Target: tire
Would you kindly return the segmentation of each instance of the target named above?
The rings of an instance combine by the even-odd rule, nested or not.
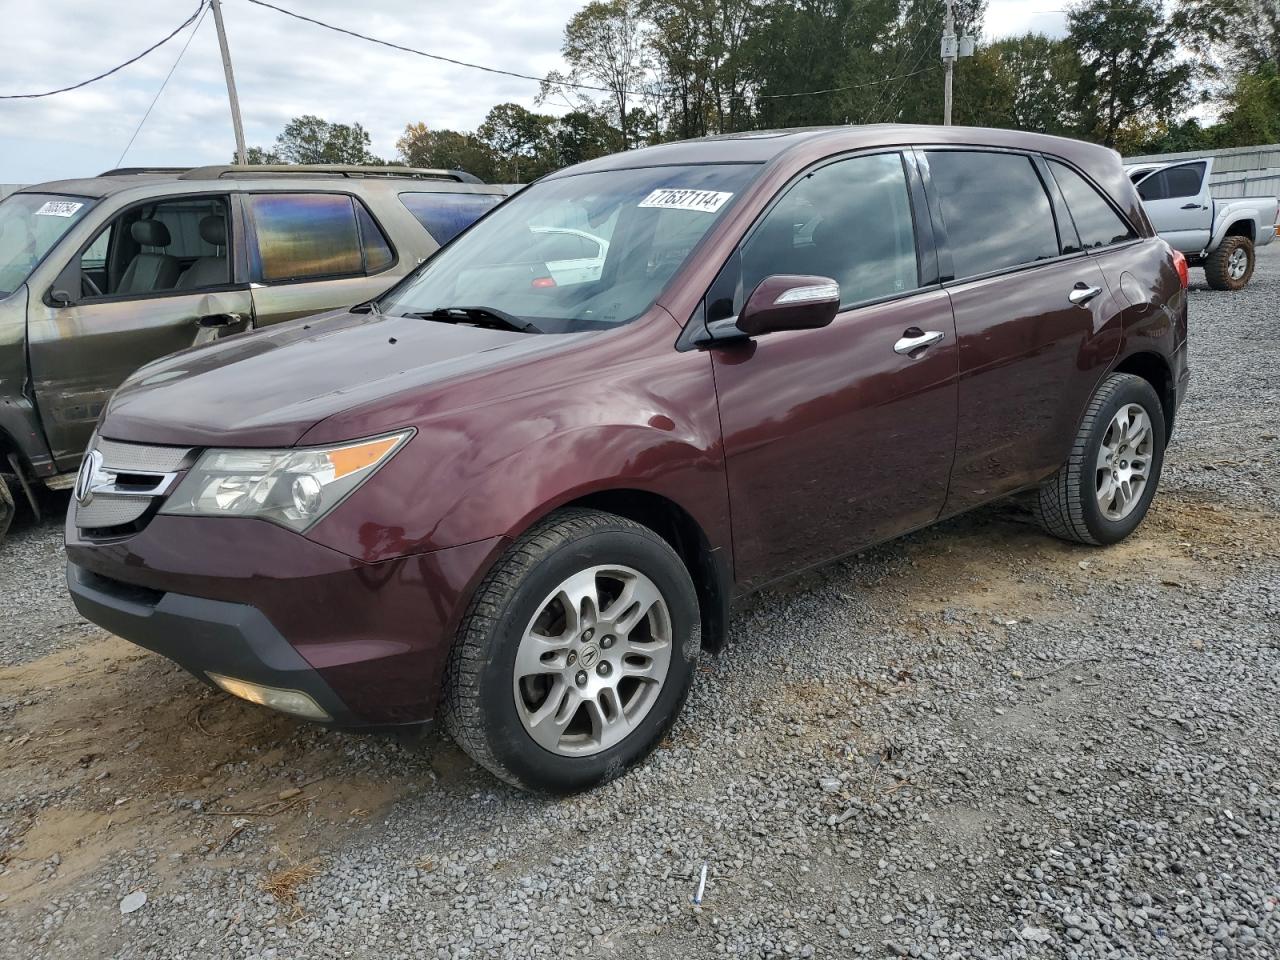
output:
[[[505,782],[533,792],[562,796],[593,787],[615,778],[648,755],[676,720],[688,695],[700,649],[700,617],[696,592],[684,563],[665,540],[646,527],[613,514],[571,507],[555,512],[519,538],[484,577],[461,622],[446,671],[443,717],[447,731],[470,757]],[[624,589],[631,606],[619,610]],[[568,595],[588,598],[566,606]]]
[[[1129,374],[1112,374],[1105,379],[1087,406],[1067,463],[1040,487],[1034,506],[1037,519],[1046,532],[1061,539],[1091,545],[1111,545],[1129,536],[1144,519],[1158,486],[1167,438],[1163,407],[1156,392],[1146,380]],[[1142,420],[1128,413],[1138,407],[1145,415],[1149,433],[1149,441],[1132,446],[1125,442],[1125,432],[1115,425],[1124,410],[1135,434]],[[1124,500],[1124,487],[1115,477],[1129,476],[1129,499]],[[1146,473],[1140,487],[1135,481],[1140,467]],[[1107,444],[1110,461],[1104,461],[1103,444]],[[1104,507],[1103,501],[1114,491],[1115,498]],[[1100,469],[1104,462],[1110,462],[1112,470]]]
[[[1254,245],[1247,237],[1237,236],[1227,236],[1219,247],[1209,254],[1205,261],[1205,270],[1207,282],[1212,289],[1223,291],[1237,291],[1245,287],[1251,278],[1255,268],[1256,258]]]
[[[3,541],[16,512],[15,502],[12,491],[4,478],[0,476],[0,541]]]

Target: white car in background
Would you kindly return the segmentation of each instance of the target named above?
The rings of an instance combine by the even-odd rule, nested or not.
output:
[[[1218,290],[1239,290],[1247,284],[1253,273],[1257,247],[1272,243],[1280,226],[1280,204],[1275,196],[1257,196],[1229,199],[1214,199],[1209,190],[1214,159],[1208,157],[1162,164],[1146,162],[1125,167],[1137,189],[1147,213],[1158,232],[1171,246],[1185,254],[1190,264],[1204,267],[1209,286]]]
[[[601,277],[609,246],[607,241],[586,231],[567,227],[535,226],[530,228],[531,232],[539,236],[540,254],[545,260],[548,271],[559,287],[598,281]]]

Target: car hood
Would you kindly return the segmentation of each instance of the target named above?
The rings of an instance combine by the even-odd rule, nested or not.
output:
[[[191,446],[291,446],[319,421],[357,405],[481,371],[547,348],[562,337],[534,335],[436,322],[417,318],[344,312],[319,315],[187,350],[142,367],[126,381],[111,400],[99,430],[104,437],[123,441]]]

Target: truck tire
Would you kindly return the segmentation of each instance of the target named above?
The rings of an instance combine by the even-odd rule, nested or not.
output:
[[[0,541],[2,541],[8,530],[16,511],[14,498],[8,483],[4,478],[0,476]]]
[[[1205,270],[1207,282],[1212,289],[1224,291],[1236,291],[1245,287],[1251,278],[1255,267],[1255,250],[1252,241],[1242,236],[1227,236],[1221,245],[1207,256],[1205,263]]]
[[[577,507],[554,512],[515,541],[482,581],[460,626],[448,663],[443,710],[446,730],[473,760],[512,785],[541,794],[565,795],[610,781],[649,754],[675,721],[688,695],[700,649],[700,616],[696,592],[683,561],[665,540],[648,528],[617,515]]]
[[[1041,486],[1034,504],[1036,518],[1047,533],[1064,540],[1091,545],[1110,545],[1124,539],[1143,521],[1158,487],[1166,442],[1166,424],[1160,399],[1149,382],[1131,374],[1112,374],[1103,381],[1086,409],[1067,463]]]

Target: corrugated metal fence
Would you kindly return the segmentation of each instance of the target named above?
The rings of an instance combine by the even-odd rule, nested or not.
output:
[[[1267,195],[1280,196],[1280,144],[1191,153],[1180,153],[1126,158],[1126,163],[1147,162],[1159,162],[1164,163],[1210,156],[1214,157],[1214,167],[1211,179],[1211,191],[1216,198],[1227,199],[1255,195]]]

